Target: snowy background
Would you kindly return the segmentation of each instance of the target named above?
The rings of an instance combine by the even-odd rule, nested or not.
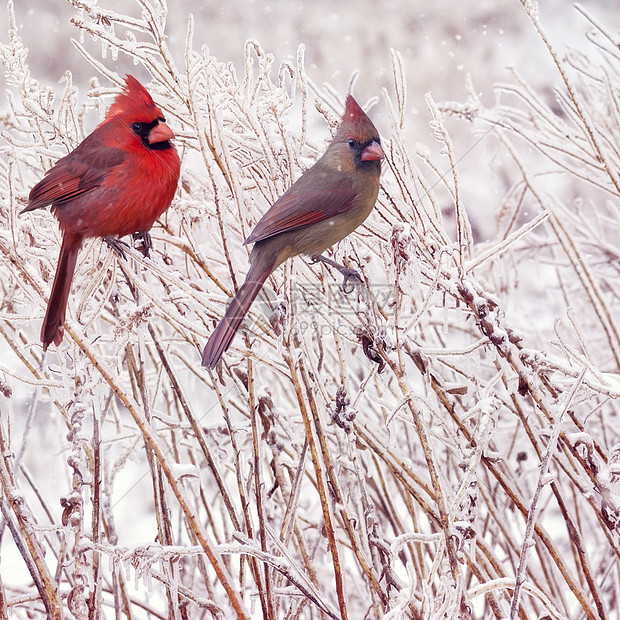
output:
[[[619,3],[599,0],[579,4],[548,0],[528,12],[518,0],[467,2],[243,2],[211,3],[146,1],[16,0],[0,12],[0,40],[5,95],[0,102],[0,347],[1,496],[0,617],[87,617],[129,613],[136,618],[254,617],[415,618],[494,617],[613,618],[618,605],[620,331],[616,325],[620,288],[620,178]],[[58,224],[46,210],[17,217],[41,174],[94,129],[128,71],[144,82],[165,111],[184,164],[174,204],[152,231],[155,248],[151,261],[134,252],[123,262],[98,240],[87,243],[79,258],[63,344],[43,356],[38,336],[59,249]],[[220,367],[211,374],[200,367],[200,351],[248,266],[243,240],[264,211],[325,149],[351,86],[381,132],[387,155],[378,205],[366,224],[334,250],[334,257],[361,271],[368,294],[342,296],[338,275],[297,258],[275,272]]]

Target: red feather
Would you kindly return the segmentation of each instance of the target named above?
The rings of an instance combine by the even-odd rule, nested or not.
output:
[[[30,192],[29,203],[23,212],[30,211],[50,204],[64,234],[60,257],[42,332],[42,341],[45,350],[51,342],[61,343],[66,304],[78,252],[84,238],[99,236],[120,236],[150,230],[154,222],[169,206],[175,194],[180,171],[180,160],[175,148],[168,140],[174,136],[165,123],[162,111],[154,103],[150,95],[136,79],[128,75],[125,82],[125,88],[116,98],[102,123],[73,151],[59,161]]]
[[[31,191],[29,197],[29,203],[22,213],[52,204],[57,209],[60,203],[72,200],[101,185],[108,175],[111,169],[122,164],[127,157],[127,153],[119,149],[108,148],[102,145],[98,134],[94,131],[71,153],[57,162],[55,166],[48,171],[42,180]]]

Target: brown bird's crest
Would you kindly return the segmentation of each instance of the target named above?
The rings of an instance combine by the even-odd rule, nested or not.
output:
[[[377,133],[373,123],[356,101],[352,95],[348,95],[345,104],[345,110],[342,121],[341,127],[347,129],[349,133],[353,133],[356,135],[365,135],[372,136]]]

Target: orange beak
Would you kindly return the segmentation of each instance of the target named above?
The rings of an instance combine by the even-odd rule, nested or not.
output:
[[[174,134],[167,124],[161,121],[155,126],[151,129],[148,135],[148,140],[149,144],[153,144],[169,140],[175,138]]]
[[[365,147],[361,154],[361,161],[373,161],[380,160],[384,158],[384,153],[379,143],[373,140],[369,145]]]

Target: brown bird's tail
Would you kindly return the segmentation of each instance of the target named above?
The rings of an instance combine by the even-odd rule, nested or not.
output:
[[[65,231],[63,239],[56,272],[41,333],[44,352],[53,341],[57,346],[62,342],[63,336],[67,302],[75,269],[77,257],[82,244],[82,236],[71,233]]]
[[[258,294],[268,276],[273,270],[272,266],[265,266],[260,260],[252,263],[249,271],[243,284],[229,305],[224,316],[211,335],[206,345],[203,353],[202,366],[213,368],[230,345],[235,335],[249,310],[252,303]]]

